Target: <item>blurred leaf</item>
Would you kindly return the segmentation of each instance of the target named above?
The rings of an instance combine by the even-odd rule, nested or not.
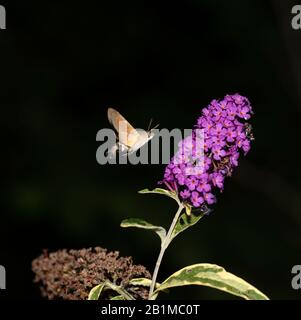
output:
[[[150,287],[151,285],[152,280],[151,279],[143,278],[134,278],[136,279],[131,279],[129,282],[130,285],[137,286],[141,286]],[[161,284],[157,283],[156,286],[156,288]]]
[[[129,218],[131,219],[126,219],[121,222],[121,227],[125,228],[132,227],[144,229],[153,231],[160,237],[161,241],[162,242],[163,242],[166,236],[166,231],[163,227],[159,226],[155,226],[141,219],[133,218]]]
[[[124,300],[135,300],[123,287],[119,286],[116,285],[107,280],[107,281],[104,282],[98,285],[91,289],[90,294],[89,292],[88,300],[99,300],[101,294],[104,290],[109,289],[110,289],[116,292],[120,295],[124,297]]]
[[[100,295],[103,290],[105,286],[105,283],[102,283],[98,285],[91,289],[90,294],[89,292],[88,300],[98,300],[100,296]]]
[[[196,264],[194,265],[188,266],[176,272],[167,279],[154,291],[154,295],[159,293],[161,291],[169,288],[190,285],[208,286],[243,298],[247,300],[270,300],[263,293],[242,279],[232,274],[225,271],[225,269],[219,266],[211,264]]]
[[[131,280],[130,280],[129,284],[131,284],[133,286],[141,286],[150,287],[152,282],[152,280],[151,279],[143,278],[136,278]],[[156,299],[158,294],[156,293],[157,294],[153,294],[152,296],[154,300]],[[156,283],[155,289],[156,287],[157,289],[160,285],[160,283]]]
[[[116,296],[110,299],[111,300],[127,300],[121,295],[117,295],[119,296]]]
[[[143,278],[134,278],[129,281],[129,284],[135,286],[144,286],[149,287],[151,284],[151,279]]]

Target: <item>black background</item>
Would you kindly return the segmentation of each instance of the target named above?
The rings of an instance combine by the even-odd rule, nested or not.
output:
[[[185,265],[201,262],[216,263],[253,284],[273,299],[300,299],[301,292],[291,289],[291,266],[301,263],[301,213],[299,208],[300,190],[299,130],[301,107],[301,32],[291,28],[291,8],[299,1],[253,0],[210,1],[101,1],[69,2],[37,1],[1,2],[7,9],[7,30],[0,30],[0,81],[2,144],[1,153],[3,182],[0,218],[0,263],[7,269],[7,290],[0,295],[6,298],[40,299],[39,289],[32,283],[31,261],[45,249],[80,248],[100,245],[111,250],[120,250],[122,255],[132,255],[135,262],[143,264],[152,271],[160,244],[153,234],[137,230],[121,230],[119,222],[126,217],[140,217],[157,224],[168,225],[176,208],[170,200],[156,196],[138,195],[137,190],[156,187],[164,172],[164,165],[116,166],[99,166],[95,157],[98,144],[95,138],[98,130],[108,126],[106,110],[109,105],[117,108],[137,127],[147,127],[150,117],[163,128],[191,128],[202,109],[213,99],[237,92],[250,98],[255,114],[252,124],[256,139],[248,156],[242,160],[233,177],[227,181],[224,193],[220,195],[211,215],[177,239],[166,254],[159,276],[159,281]],[[210,288],[176,288],[161,298],[226,299],[232,298]]]

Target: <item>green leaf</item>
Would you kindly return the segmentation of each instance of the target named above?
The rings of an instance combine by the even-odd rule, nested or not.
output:
[[[135,287],[136,286],[141,286],[150,287],[152,282],[152,280],[147,278],[134,278],[129,281],[129,284]],[[158,288],[160,285],[160,283],[156,283],[155,288]],[[157,298],[157,294],[151,296],[155,299]]]
[[[141,194],[159,194],[167,196],[173,199],[179,203],[179,199],[176,193],[177,192],[167,190],[162,188],[157,188],[153,190],[145,189],[144,189],[138,192]]]
[[[105,283],[102,283],[98,285],[91,289],[90,294],[89,292],[88,300],[98,300],[100,296],[100,295],[103,290],[105,286]]]
[[[201,213],[198,215],[194,215],[192,212],[189,216],[185,211],[179,218],[171,235],[170,241],[176,237],[179,234],[188,228],[196,224],[205,214],[206,213]]]
[[[113,297],[109,300],[125,300],[125,298],[121,295],[119,295],[117,296]]]
[[[161,291],[169,288],[181,286],[192,285],[208,286],[243,298],[247,300],[269,300],[267,296],[251,285],[242,279],[228,272],[223,268],[217,265],[209,264],[197,264],[188,266],[176,272],[167,279],[154,291],[153,295],[157,294]]]
[[[151,279],[145,278],[134,278],[129,281],[129,284],[135,286],[144,286],[149,287],[151,284]]]
[[[143,220],[135,218],[129,218],[131,219],[126,219],[121,222],[121,227],[125,228],[132,227],[140,228],[149,230],[153,231],[160,237],[161,241],[162,242],[163,242],[166,236],[166,231],[163,227],[159,226],[155,226]]]
[[[129,281],[129,284],[135,286],[141,286],[150,287],[151,285],[152,280],[151,279],[143,278],[134,278]],[[160,284],[158,283],[156,283],[156,288],[160,286]]]
[[[119,286],[116,285],[107,280],[107,281],[104,282],[98,285],[91,289],[90,294],[89,292],[88,300],[99,300],[99,298],[102,292],[107,289],[110,289],[116,292],[120,295],[124,297],[124,300],[135,300],[123,287]]]

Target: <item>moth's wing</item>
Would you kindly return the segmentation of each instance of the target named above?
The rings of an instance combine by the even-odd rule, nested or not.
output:
[[[132,126],[119,112],[112,108],[108,108],[108,118],[109,122],[113,125],[118,134],[119,142],[123,144],[128,147],[132,147],[138,141],[139,137],[139,133]]]

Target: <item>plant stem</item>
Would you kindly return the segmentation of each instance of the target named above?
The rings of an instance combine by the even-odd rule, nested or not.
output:
[[[107,280],[106,285],[109,287],[113,290],[120,294],[121,295],[127,300],[135,300],[134,297],[121,287],[114,284],[109,281],[108,282]]]
[[[160,266],[165,252],[170,243],[171,239],[170,239],[175,226],[184,207],[182,203],[178,202],[179,206],[178,210],[175,215],[171,225],[167,234],[163,242],[162,243],[161,248],[156,264],[153,274],[152,281],[150,288],[149,295],[149,300],[151,300],[152,295],[154,291],[157,277]]]

